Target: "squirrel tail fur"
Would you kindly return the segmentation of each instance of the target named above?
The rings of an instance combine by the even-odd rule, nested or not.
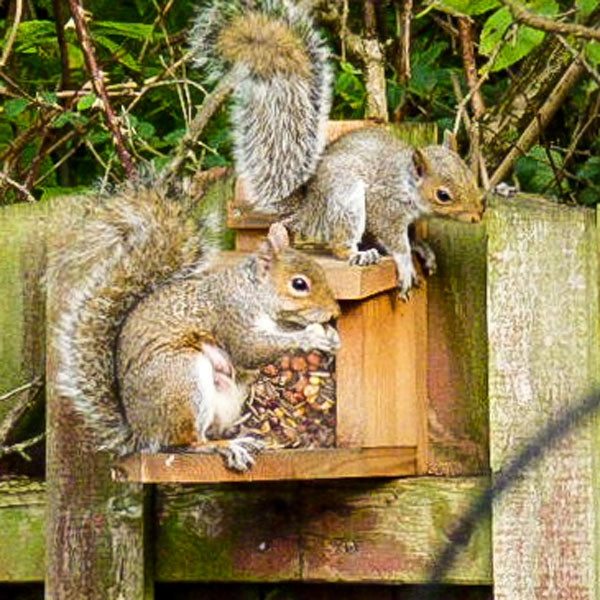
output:
[[[249,202],[254,208],[266,212],[276,211],[278,202],[287,197],[304,183],[315,171],[326,142],[326,126],[331,102],[332,78],[328,50],[323,39],[316,30],[307,8],[290,0],[211,0],[201,8],[190,34],[190,43],[196,65],[205,69],[213,79],[220,79],[227,70],[238,69],[240,82],[235,88],[232,116],[236,169],[245,179]]]
[[[55,327],[51,334],[57,371],[55,380],[58,394],[70,403],[89,428],[100,448],[125,454],[131,451],[131,434],[120,403],[115,382],[115,349],[122,322],[137,301],[158,284],[170,278],[202,271],[208,266],[212,249],[204,246],[201,234],[183,215],[183,208],[159,187],[135,183],[122,186],[109,196],[86,196],[63,200],[65,204],[50,224],[47,277],[50,310]]]

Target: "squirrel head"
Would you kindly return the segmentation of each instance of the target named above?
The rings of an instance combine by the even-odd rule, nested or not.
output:
[[[280,323],[304,327],[312,323],[324,323],[339,316],[340,308],[328,283],[323,269],[315,260],[290,247],[289,238],[285,227],[280,223],[274,223],[270,228],[267,238],[262,243],[257,254],[258,278],[269,281],[274,293],[273,303],[276,313],[273,317]]]
[[[416,175],[420,182],[420,196],[428,211],[432,214],[467,222],[480,222],[484,208],[483,203],[483,194],[478,188],[473,174],[457,153],[445,146],[436,145],[414,150],[412,157],[413,167]]]

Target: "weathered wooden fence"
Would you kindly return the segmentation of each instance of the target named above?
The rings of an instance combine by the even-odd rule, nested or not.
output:
[[[281,598],[424,597],[427,587],[402,587],[397,584],[426,585],[437,572],[447,585],[440,598],[488,598],[493,583],[494,597],[521,600],[539,598],[598,599],[598,416],[590,415],[552,445],[539,448],[539,459],[519,471],[516,479],[494,501],[491,518],[485,509],[471,510],[506,473],[506,466],[531,440],[598,385],[598,237],[595,212],[521,196],[512,199],[492,198],[480,227],[432,221],[428,234],[439,258],[439,272],[427,282],[427,338],[436,342],[427,349],[427,398],[422,410],[420,477],[345,482],[146,486],[113,483],[107,458],[92,451],[69,408],[57,403],[48,406],[48,455],[46,483],[11,479],[0,481],[0,597],[9,597],[1,582],[46,582],[46,598],[141,599],[164,596],[187,598],[197,594],[260,598],[266,588],[249,585],[288,582],[280,588]],[[30,245],[14,232],[31,208],[0,209],[1,368],[0,395],[38,375],[42,355],[24,342],[23,269],[16,256]],[[16,399],[0,400],[0,428]],[[194,587],[202,583],[236,583],[226,588]],[[472,527],[455,528],[469,514],[473,515]],[[323,583],[307,592],[299,583]],[[451,556],[446,570],[438,562],[441,556]],[[52,357],[47,370],[52,398]],[[325,585],[362,583],[361,588]]]

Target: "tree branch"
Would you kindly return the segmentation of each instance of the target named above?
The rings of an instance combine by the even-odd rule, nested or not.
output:
[[[477,69],[474,46],[473,31],[472,21],[466,17],[458,17],[458,28],[461,47],[461,51],[466,81],[470,92],[470,100],[473,111],[473,115],[476,120],[485,112],[485,106],[477,75]]]
[[[413,4],[413,0],[402,0],[399,18],[399,47],[398,58],[396,66],[399,82],[406,83],[411,77],[410,49],[411,31],[411,27]]]
[[[78,38],[81,44],[87,68],[89,72],[95,92],[102,102],[107,122],[107,125],[113,136],[114,144],[126,174],[132,179],[137,176],[137,172],[125,144],[125,140],[110,102],[104,83],[104,74],[99,68],[96,58],[93,44],[85,20],[84,10],[77,0],[68,0]]]
[[[570,35],[581,38],[600,41],[600,30],[591,28],[581,24],[560,22],[550,18],[530,12],[526,7],[517,0],[500,0],[501,3],[508,7],[513,17],[517,22],[521,22],[533,28],[551,33]]]

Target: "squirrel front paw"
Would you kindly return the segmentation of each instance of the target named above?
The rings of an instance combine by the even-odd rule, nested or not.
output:
[[[264,442],[255,438],[249,437],[242,437],[230,440],[227,445],[218,447],[218,452],[225,458],[226,465],[229,469],[243,472],[249,470],[255,463],[253,455],[263,450],[265,446]]]
[[[304,339],[301,345],[301,349],[305,351],[316,350],[320,350],[327,353],[335,353],[339,349],[341,344],[338,332],[330,325],[323,325],[319,323],[313,323],[304,328]]]
[[[360,250],[355,252],[350,256],[348,261],[350,265],[365,266],[371,265],[379,263],[381,259],[381,255],[376,248],[369,248],[371,249],[360,251]]]
[[[409,297],[409,293],[412,288],[419,285],[419,282],[417,274],[413,264],[410,252],[406,254],[401,254],[397,253],[393,255],[397,270],[398,278],[398,284],[399,296],[402,301],[408,301]]]

